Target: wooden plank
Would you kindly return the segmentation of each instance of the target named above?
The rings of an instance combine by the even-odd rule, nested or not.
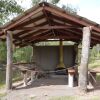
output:
[[[29,37],[23,41],[23,44],[22,42],[18,43],[15,43],[15,45],[26,44],[32,42],[30,41],[35,41],[36,39],[45,38],[50,35],[47,34],[47,32],[43,33],[42,35],[40,34],[35,36]],[[50,32],[49,30],[48,34]]]
[[[88,67],[89,53],[90,43],[91,39],[90,41],[91,35],[91,31],[90,33],[91,29],[90,27],[84,27],[83,29],[83,33],[82,46],[81,60],[81,63],[79,69],[79,87],[82,92],[87,92],[87,88],[88,76]]]
[[[12,33],[9,31],[7,31],[7,36],[6,34],[7,42],[7,61],[6,74],[6,88],[7,90],[12,89],[12,68],[13,63],[13,59],[12,55],[13,57],[13,52],[12,39]]]
[[[83,20],[78,19],[80,18],[76,18],[76,17],[71,15],[64,12],[62,12],[53,8],[51,8],[46,6],[43,8],[49,12],[51,12],[61,17],[72,21],[82,25],[85,26],[92,26],[92,29],[98,32],[100,32],[100,28],[98,28],[94,25],[90,23]]]
[[[79,43],[75,43],[74,46],[74,60],[76,67],[78,64],[78,49],[79,51],[78,47]]]
[[[60,17],[62,16],[57,16],[57,14],[52,13],[52,19],[56,20],[60,21],[59,20],[65,23],[76,26],[77,27],[85,27],[83,25],[72,21],[65,18]]]
[[[81,36],[80,40],[82,37],[82,30],[78,28],[69,29],[71,28],[67,29],[62,29],[67,31],[65,32],[69,31],[69,33],[71,33],[72,35],[72,33],[76,35],[80,35]],[[96,35],[98,34],[94,34],[94,32],[92,30],[91,41],[97,43],[95,44],[100,43],[100,39],[98,38],[100,38],[100,34]],[[55,22],[57,26],[58,25],[63,25],[57,22]]]
[[[39,40],[39,42],[49,39],[66,39],[68,41],[78,42],[79,40],[78,39],[73,37],[73,38],[65,36],[60,36],[62,37],[57,36],[55,37],[54,35],[48,36],[50,35],[46,36],[43,36],[41,39],[41,37],[34,40],[34,39],[31,40],[24,43],[16,43],[15,45],[17,46],[22,44],[22,45],[26,44],[26,45],[38,42]]]
[[[23,22],[27,19],[36,14],[43,10],[43,7],[40,7],[34,11],[30,13],[28,13],[28,14],[21,18],[17,21],[13,23],[6,28],[4,29],[8,30],[14,27]]]
[[[40,16],[39,16],[33,19],[28,20],[24,22],[23,22],[11,29],[11,31],[13,31],[27,25],[32,24],[33,24],[37,21],[42,19],[43,17],[44,19],[44,15]]]
[[[64,26],[57,26],[56,24],[55,26],[36,26],[36,27],[20,27],[20,28],[18,28],[17,30],[35,30],[36,29],[36,30],[40,30],[40,29],[49,29],[50,30],[50,29],[72,29],[72,28],[76,28],[76,27],[73,26],[66,26],[65,24]],[[77,27],[77,28],[79,28]]]
[[[48,30],[42,31],[41,33],[41,30],[37,30],[39,31],[36,31],[27,35],[26,35],[22,37],[20,37],[21,41],[18,41],[21,42],[27,40],[34,36],[37,36],[43,33],[48,32]],[[17,40],[14,40],[14,43],[18,42]]]
[[[57,32],[60,36],[61,35],[65,34],[64,35],[66,34],[68,36],[76,37],[81,39],[81,36],[74,32],[73,32],[66,30],[57,30]]]
[[[41,31],[41,30],[38,31],[40,32],[42,33],[40,33],[39,34],[37,30],[34,34],[34,32],[22,37],[20,37],[22,41],[23,40],[29,40],[27,39],[32,40],[34,37],[35,36],[41,37],[38,35],[42,34],[40,35],[44,34],[44,32],[50,32],[48,30],[44,31],[43,30],[43,34]],[[67,37],[69,35],[74,37],[75,39],[75,37],[79,38],[80,37],[73,34],[72,35],[70,31],[70,34],[68,30],[68,32],[65,30],[66,31],[60,30],[58,31],[57,32],[57,33],[61,33],[61,36],[62,34],[63,36],[62,32],[63,33],[67,33],[66,34]],[[18,41],[13,41],[16,42]],[[64,36],[66,35],[64,34],[64,35]],[[15,35],[15,37],[16,37],[16,36]]]
[[[15,37],[18,36],[31,32],[33,30],[26,30],[19,32],[19,33],[14,35]],[[47,22],[43,22],[45,23],[42,23],[38,25],[35,26],[39,27],[37,26],[43,26],[47,24]],[[35,33],[38,31],[42,31],[41,30],[37,30]],[[31,35],[29,34],[25,36],[28,37],[28,35]],[[30,34],[35,34],[33,32]]]

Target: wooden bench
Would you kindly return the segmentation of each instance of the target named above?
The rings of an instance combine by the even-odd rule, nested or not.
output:
[[[96,84],[97,80],[96,79],[97,73],[100,73],[100,68],[93,68],[95,69],[90,69],[88,70],[89,74],[89,81],[94,87]]]

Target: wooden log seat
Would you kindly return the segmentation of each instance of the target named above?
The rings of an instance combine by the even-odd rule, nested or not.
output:
[[[93,85],[91,86],[95,86],[97,82],[96,77],[98,72],[99,74],[100,72],[100,68],[92,68],[94,69],[89,69],[88,73],[89,71],[89,82]]]

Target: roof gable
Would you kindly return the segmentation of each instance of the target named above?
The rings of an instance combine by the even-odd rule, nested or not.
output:
[[[0,28],[0,36],[2,40],[6,40],[5,39],[4,31],[12,31],[13,35],[13,42],[16,46],[20,45],[21,46],[28,45],[32,45],[30,44],[36,43],[40,41],[45,41],[49,39],[61,39],[69,41],[69,40],[72,41],[77,42],[81,41],[82,37],[82,28],[86,26],[92,26],[92,36],[91,38],[92,42],[90,42],[94,45],[100,42],[99,37],[100,39],[100,28],[99,24],[98,24],[80,16],[71,14],[60,8],[48,3],[44,2],[43,2],[39,4],[23,13],[23,14],[17,17],[11,21]]]

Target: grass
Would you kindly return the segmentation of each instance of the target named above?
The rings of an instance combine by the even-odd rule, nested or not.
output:
[[[1,100],[1,98],[6,96],[8,94],[4,93],[0,93],[0,100]]]
[[[0,88],[3,88],[5,83],[5,74],[6,76],[5,71],[0,71]]]
[[[91,100],[100,100],[100,96],[93,96],[95,97],[91,98]]]
[[[0,89],[3,88],[4,88],[5,84],[6,72],[4,71],[0,71]],[[17,70],[13,72],[13,82],[16,82],[22,80],[21,73]]]
[[[53,97],[50,99],[49,100],[100,100],[100,96],[93,96],[89,97],[83,96],[62,96],[60,97]],[[87,98],[88,99],[86,99],[86,98]]]
[[[5,86],[5,84],[3,83],[0,84],[0,89],[4,88]]]
[[[77,97],[73,96],[63,96],[59,97],[53,97],[49,100],[78,100]]]
[[[34,100],[35,98],[36,97],[31,97],[30,100]]]

